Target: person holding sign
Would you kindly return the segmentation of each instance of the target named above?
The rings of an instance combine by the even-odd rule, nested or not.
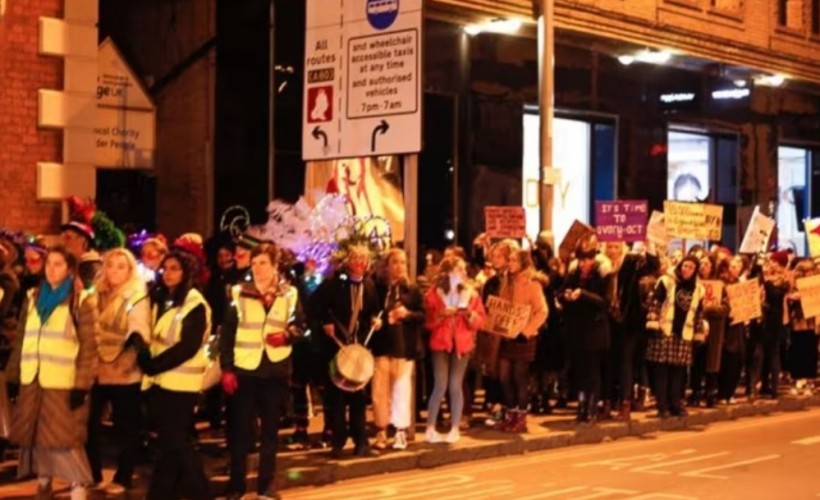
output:
[[[476,334],[485,319],[485,312],[480,295],[468,284],[466,264],[464,260],[458,257],[453,256],[443,259],[439,266],[439,275],[434,286],[425,294],[426,326],[430,332],[430,349],[432,353],[434,373],[434,388],[429,401],[425,440],[430,443],[446,442],[452,444],[460,439],[459,425],[463,409],[463,382],[470,356],[475,348]],[[441,403],[449,387],[451,415],[451,430],[443,439],[437,432],[435,427]]]
[[[689,406],[697,407],[705,394],[707,407],[712,408],[716,405],[718,397],[718,377],[720,366],[723,340],[728,318],[729,307],[728,300],[725,296],[723,282],[715,279],[715,266],[710,255],[704,255],[700,260],[699,279],[704,288],[704,318],[709,326],[709,334],[707,338],[695,337],[693,357],[694,361],[690,376],[690,384],[692,392],[689,399]]]
[[[704,287],[697,282],[698,259],[692,255],[687,255],[675,269],[673,274],[663,275],[659,280],[654,291],[651,310],[647,318],[647,329],[656,333],[650,338],[647,353],[647,360],[655,364],[655,393],[659,418],[688,415],[682,404],[682,399],[686,370],[692,361],[692,342],[696,336],[706,336],[709,327],[703,319],[703,307]]]
[[[601,395],[604,357],[610,346],[610,334],[609,317],[610,303],[607,299],[608,285],[607,279],[601,271],[602,264],[597,260],[597,243],[594,238],[582,242],[576,251],[577,265],[567,276],[563,287],[559,295],[559,299],[564,308],[566,329],[571,347],[573,365],[578,371],[578,400],[577,421],[581,423],[597,421],[597,398]]]
[[[791,339],[788,358],[789,362],[789,370],[795,385],[791,389],[792,395],[806,394],[811,395],[813,391],[813,382],[817,375],[818,353],[818,342],[816,317],[807,317],[801,303],[801,293],[812,293],[808,291],[804,292],[801,290],[790,293],[787,298],[788,312],[791,330]],[[806,259],[799,262],[795,268],[794,273],[795,280],[817,275],[819,271],[811,260]],[[798,280],[798,289],[801,285]]]
[[[744,322],[733,324],[729,323],[726,327],[722,348],[719,377],[719,400],[731,405],[734,401],[734,396],[739,385],[745,362],[747,326]],[[720,260],[717,266],[717,277],[724,285],[724,293],[728,286],[740,283],[744,276],[745,265],[741,257],[735,257],[730,260]],[[728,312],[731,316],[731,306]]]
[[[526,431],[526,424],[528,400],[528,382],[530,365],[535,358],[536,352],[536,338],[542,325],[546,322],[549,312],[541,283],[547,278],[535,271],[530,250],[519,250],[511,258],[509,268],[509,278],[501,293],[503,297],[508,297],[513,304],[526,307],[515,309],[524,313],[515,317],[516,327],[501,340],[499,359],[499,372],[506,409],[505,418],[498,427],[499,430],[517,433]],[[493,316],[492,309],[489,316]]]

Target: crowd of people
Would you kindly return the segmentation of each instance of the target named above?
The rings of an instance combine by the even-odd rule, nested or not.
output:
[[[287,421],[295,430],[286,443],[291,450],[312,447],[309,424],[321,405],[324,427],[318,441],[329,449],[329,459],[341,459],[350,437],[354,456],[371,457],[389,448],[407,449],[416,420],[426,422],[423,440],[429,443],[456,443],[474,425],[511,433],[527,432],[529,414],[546,414],[573,406],[579,426],[614,418],[625,420],[654,403],[658,419],[686,416],[688,407],[734,404],[737,396],[777,398],[783,383],[795,394],[811,393],[818,370],[818,323],[804,316],[795,280],[818,273],[814,261],[781,251],[757,255],[733,255],[726,247],[695,247],[666,256],[649,244],[599,243],[594,236],[583,239],[567,259],[558,258],[547,234],[530,244],[480,237],[469,251],[456,246],[424,253],[425,267],[416,280],[408,274],[408,255],[398,247],[375,253],[365,244],[348,244],[329,270],[319,273],[316,261],[301,261],[275,243],[248,234],[215,240],[206,253],[201,236],[188,233],[170,243],[160,236],[146,235],[129,246],[94,251],[94,228],[77,221],[62,226],[61,241],[53,245],[4,233],[0,238],[0,356],[10,393],[0,404],[12,407],[8,441],[19,448],[19,477],[38,477],[38,498],[51,498],[53,477],[70,482],[72,499],[84,499],[88,488],[103,483],[102,421],[111,416],[119,452],[110,492],[132,489],[144,435],[155,435],[158,450],[147,498],[211,498],[209,482],[191,436],[196,416],[202,415],[213,429],[225,428],[229,454],[228,498],[241,498],[246,489],[247,457],[258,446],[260,457],[256,491],[260,498],[277,498],[275,475],[280,426]],[[706,279],[729,285],[753,280],[760,285],[762,316],[751,321],[735,322],[724,287],[719,298],[707,301]],[[503,334],[490,327],[498,302],[513,304],[527,316]],[[372,404],[373,432],[368,431],[367,410]]]

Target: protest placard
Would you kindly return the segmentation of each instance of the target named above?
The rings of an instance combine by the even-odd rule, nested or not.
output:
[[[797,288],[800,294],[800,299],[803,312],[805,318],[811,318],[820,316],[820,275],[796,279]]]
[[[485,209],[485,227],[488,238],[526,238],[526,213],[524,207],[516,206],[487,206]]]
[[[646,233],[648,242],[654,244],[656,248],[661,249],[667,248],[669,244],[669,240],[666,229],[665,222],[665,218],[663,213],[658,211],[652,211],[647,227]]]
[[[600,242],[629,242],[644,241],[647,221],[648,202],[644,200],[622,200],[620,201],[596,201],[596,214],[595,221],[598,238]]]
[[[820,218],[804,220],[805,232],[807,236],[809,252],[812,257],[820,257]]]
[[[504,299],[492,295],[488,298],[487,305],[487,317],[482,330],[495,334],[511,338],[516,337],[525,327],[529,320],[531,312],[531,305],[516,304]]]
[[[766,250],[770,238],[775,226],[775,221],[760,212],[759,206],[756,206],[753,213],[743,239],[739,252],[747,254],[755,254]]]
[[[760,290],[760,284],[755,280],[752,280],[726,286],[726,290],[731,310],[731,324],[744,323],[762,317],[762,312]]]
[[[690,203],[671,201],[664,201],[664,210],[665,224],[668,236],[676,238],[712,241],[720,241],[722,236],[723,206],[697,203]]]
[[[575,252],[577,246],[580,241],[585,238],[595,234],[596,232],[593,228],[577,220],[575,220],[566,234],[559,247],[559,255],[561,259],[565,261],[569,260],[572,253]]]
[[[724,283],[718,280],[701,280],[700,283],[704,286],[705,292],[703,300],[703,306],[706,308],[716,308],[721,306],[722,302]]]

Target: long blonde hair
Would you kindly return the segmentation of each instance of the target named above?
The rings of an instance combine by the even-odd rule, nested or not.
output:
[[[138,265],[136,260],[132,253],[126,249],[122,248],[115,248],[110,250],[103,255],[103,261],[98,275],[95,280],[94,286],[96,291],[102,294],[106,294],[113,291],[107,279],[105,270],[108,263],[114,258],[120,256],[124,258],[128,262],[129,270],[129,277],[122,286],[122,290],[135,291],[145,291],[145,285],[138,272]]]

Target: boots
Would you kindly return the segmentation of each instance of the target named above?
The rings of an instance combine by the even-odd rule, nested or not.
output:
[[[590,394],[587,400],[587,404],[588,408],[587,412],[588,416],[588,422],[593,425],[597,423],[598,419],[598,412],[596,394]]]
[[[633,411],[641,412],[645,411],[646,407],[647,392],[647,388],[639,385],[636,393],[636,397],[634,401],[633,407]]]
[[[505,432],[512,423],[513,419],[515,415],[514,410],[509,408],[502,408],[501,412],[502,418],[498,419],[494,425],[492,426],[493,430]]]
[[[527,433],[527,411],[518,409],[512,409],[507,412],[513,414],[509,425],[505,429],[506,432],[515,433]]]
[[[617,419],[619,420],[627,422],[631,420],[631,402],[626,401],[621,404],[620,408]]]
[[[716,390],[712,391],[707,392],[706,402],[706,407],[711,409],[715,407],[717,403],[718,396]]]
[[[610,400],[606,398],[603,403],[598,414],[598,420],[605,421],[612,420],[612,414],[611,416],[612,408],[612,404]]]
[[[578,402],[576,418],[576,423],[584,423],[588,421],[588,408],[585,394],[581,391],[578,395]]]

